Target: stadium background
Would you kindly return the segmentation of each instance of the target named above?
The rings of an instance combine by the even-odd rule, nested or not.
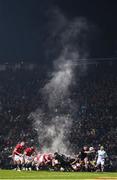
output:
[[[97,148],[99,144],[104,145],[110,158],[113,163],[113,169],[116,170],[117,162],[116,158],[117,146],[117,125],[116,121],[117,115],[116,109],[117,103],[117,65],[116,61],[117,51],[117,26],[116,19],[117,15],[116,6],[116,1],[111,2],[107,0],[100,1],[98,0],[94,2],[93,0],[88,1],[66,0],[45,0],[41,1],[35,0],[27,0],[23,1],[17,0],[1,0],[0,3],[0,63],[0,168],[11,168],[11,159],[7,157],[11,154],[14,147],[19,141],[24,140],[30,144],[33,143],[38,147],[39,151],[48,144],[49,136],[46,139],[46,143],[40,139],[40,129],[34,127],[34,119],[30,118],[30,114],[40,107],[47,115],[44,121],[43,128],[48,123],[48,119],[50,120],[53,114],[47,106],[48,101],[42,97],[42,89],[49,81],[53,82],[52,76],[58,69],[62,71],[64,78],[64,70],[61,66],[69,67],[67,72],[72,71],[75,78],[71,79],[66,86],[68,90],[68,96],[62,97],[63,102],[71,102],[72,106],[67,106],[70,115],[72,115],[72,123],[67,130],[67,137],[69,141],[70,148],[73,153],[78,153],[83,145],[95,146]],[[61,114],[67,113],[66,105],[62,110]],[[67,126],[62,126],[63,131]],[[53,64],[59,65],[55,68]],[[62,81],[59,82],[60,86]],[[61,64],[61,58],[63,61]]]
[[[116,154],[117,150],[116,142],[117,138],[117,128],[116,124],[117,116],[117,73],[116,69],[117,67],[117,63],[113,60],[99,60],[92,63],[92,61],[88,64],[88,68],[87,73],[83,74],[75,85],[71,88],[72,93],[71,94],[77,106],[77,112],[72,125],[72,129],[69,135],[69,140],[71,144],[72,149],[74,153],[78,153],[78,152],[84,144],[91,146],[98,147],[99,144],[103,144],[105,147],[109,156],[113,163],[113,170],[116,170],[117,166],[117,158]],[[40,150],[44,144],[39,144],[38,140],[38,136],[37,129],[34,128],[32,119],[28,118],[30,113],[38,107],[41,106],[42,100],[40,95],[41,89],[48,80],[47,74],[51,71],[51,65],[49,69],[49,67],[45,65],[41,66],[39,64],[27,63],[19,62],[21,63],[6,63],[0,64],[0,145],[0,168],[11,168],[11,159],[7,157],[11,154],[13,149],[17,142],[23,140],[29,143],[35,144]],[[83,63],[79,63],[79,66],[83,66]],[[79,81],[82,82],[79,87]],[[76,70],[76,78],[78,72]]]

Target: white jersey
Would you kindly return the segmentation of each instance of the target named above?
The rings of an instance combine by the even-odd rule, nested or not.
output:
[[[102,150],[98,150],[98,159],[103,160],[107,157],[107,155],[106,151]]]

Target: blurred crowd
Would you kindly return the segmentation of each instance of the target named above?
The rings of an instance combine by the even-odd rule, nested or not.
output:
[[[106,150],[112,159],[116,159],[117,145],[117,110],[117,74],[116,70],[117,64],[113,63],[109,63],[105,63],[99,64],[98,63],[90,66],[85,74],[81,75],[76,80],[75,86],[73,88],[72,98],[76,102],[77,106],[77,116],[75,117],[69,139],[70,139],[73,151],[77,153],[82,146],[86,145],[98,147],[101,143],[106,149]],[[14,66],[12,67],[8,65],[5,66],[5,69],[0,69],[0,168],[7,168],[8,164],[8,158],[17,142],[22,140],[34,143],[38,148],[37,131],[33,126],[33,122],[28,118],[30,113],[40,106],[41,102],[41,98],[40,93],[41,89],[47,81],[47,77],[50,70],[46,66],[40,67],[39,65],[33,66],[29,66],[28,68],[24,68],[24,64],[19,65],[18,67]],[[76,71],[76,77],[79,76]]]
[[[72,137],[76,142],[76,146],[78,141],[80,145],[87,144],[98,146],[99,144],[103,144],[106,148],[107,147],[110,154],[116,154],[117,150],[117,125],[116,121],[117,117],[117,110],[116,112],[117,106],[117,79],[116,64],[112,65],[102,65],[102,64],[90,70],[90,72],[87,72],[87,76],[83,77],[81,77],[78,90],[74,96],[77,98],[78,112],[78,120],[79,118],[78,122],[76,117],[75,126],[75,127],[79,124],[80,128],[76,129],[73,127],[72,136]]]

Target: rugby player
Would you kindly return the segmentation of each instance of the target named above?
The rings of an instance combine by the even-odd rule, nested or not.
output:
[[[97,158],[96,167],[100,167],[98,166],[101,165],[101,171],[103,172],[104,171],[105,161],[108,156],[107,155],[106,151],[105,151],[103,146],[101,146],[99,150],[97,152]]]
[[[19,171],[21,171],[22,166],[24,162],[24,156],[23,155],[25,147],[25,143],[23,140],[21,143],[17,144],[13,151],[12,155],[13,159],[14,168]]]
[[[25,160],[24,165],[25,169],[23,170],[30,170],[31,172],[32,168],[32,163],[34,159],[34,155],[37,153],[35,147],[33,146],[29,147],[27,147],[24,151],[24,162]]]

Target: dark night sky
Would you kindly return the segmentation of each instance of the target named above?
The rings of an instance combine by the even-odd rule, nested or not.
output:
[[[58,7],[65,16],[70,19],[81,16],[86,18],[89,22],[96,26],[98,30],[96,35],[97,37],[91,45],[91,52],[90,57],[105,57],[116,56],[117,52],[117,10],[116,12],[117,5],[117,1],[105,0],[0,0],[0,61],[9,61],[17,59],[18,60],[22,58],[26,61],[41,61],[44,57],[44,52],[43,47],[44,36],[47,37],[48,33],[47,34],[48,29],[46,28],[47,18],[45,17],[46,11],[55,7]]]

